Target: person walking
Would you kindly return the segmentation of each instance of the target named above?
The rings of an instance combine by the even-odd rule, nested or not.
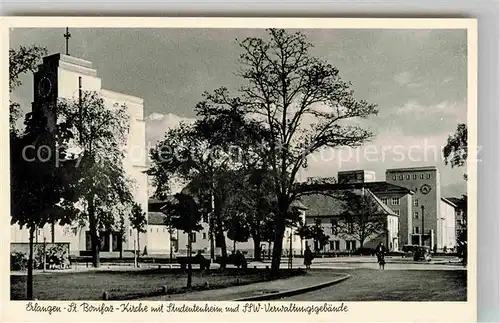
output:
[[[383,243],[384,242],[380,242],[378,246],[376,247],[375,252],[377,256],[377,260],[380,269],[385,269],[385,257],[386,249]]]
[[[307,244],[306,249],[304,252],[304,264],[306,267],[306,269],[310,269],[311,264],[314,257],[312,252],[309,246]]]

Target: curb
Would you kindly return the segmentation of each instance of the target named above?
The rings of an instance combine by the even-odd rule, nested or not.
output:
[[[285,297],[293,296],[301,294],[331,286],[346,280],[352,276],[350,275],[344,275],[344,276],[328,282],[305,287],[287,291],[264,295],[260,295],[241,298],[233,300],[231,301],[252,301],[269,300],[273,300]]]

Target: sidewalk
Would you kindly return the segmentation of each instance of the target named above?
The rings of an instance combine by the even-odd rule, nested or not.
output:
[[[309,272],[304,276],[299,276],[285,279],[281,279],[251,284],[220,289],[216,289],[175,295],[167,295],[141,299],[141,300],[182,301],[228,301],[257,296],[262,296],[267,294],[272,295],[278,293],[289,292],[314,287],[319,287],[320,284],[336,283],[336,281],[343,278],[347,280],[350,276],[342,274],[334,274],[327,276],[322,272],[314,272]]]

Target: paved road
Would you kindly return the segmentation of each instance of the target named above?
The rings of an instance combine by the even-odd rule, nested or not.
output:
[[[283,299],[280,301],[387,301],[465,301],[467,293],[467,270],[461,270],[446,271],[442,270],[411,270],[385,271],[369,269],[353,269],[351,270],[336,270],[332,272],[339,273],[343,272],[350,274],[351,278],[338,284],[315,291]],[[323,270],[325,275],[329,274],[328,270]]]

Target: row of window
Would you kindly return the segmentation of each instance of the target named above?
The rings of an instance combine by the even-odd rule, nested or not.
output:
[[[408,180],[413,179],[413,180],[417,180],[418,177],[417,174],[410,175],[410,174],[405,175],[401,174],[399,175],[393,175],[393,180],[397,180],[399,177],[399,180],[404,180],[404,179]],[[423,178],[431,179],[432,175],[429,173],[425,174],[427,175],[421,174],[419,175],[420,179],[425,179]]]
[[[395,205],[400,205],[400,199],[398,198],[392,198],[391,201],[392,203],[390,204]],[[389,205],[388,202],[388,198],[383,198],[382,201],[385,205]]]
[[[334,241],[329,241],[329,250],[334,250],[336,251],[341,250],[340,245],[340,240],[332,240]],[[357,241],[355,240],[348,240],[346,241],[345,242],[346,248],[344,249],[349,250],[356,250],[357,246]]]
[[[191,238],[192,242],[196,242],[197,238],[197,233],[195,232],[193,232]],[[203,232],[202,235],[202,239],[205,240],[207,239],[207,233]],[[163,232],[164,233],[168,232],[166,228],[162,228]],[[158,228],[156,228],[156,233],[160,233],[160,229]],[[153,233],[153,228],[150,228],[150,232]],[[132,230],[130,230],[130,235],[132,235]]]
[[[391,201],[392,203],[390,204],[395,205],[400,205],[400,199],[398,198],[392,198]],[[419,201],[418,199],[414,199],[413,201],[413,205],[415,206],[419,206]],[[382,202],[386,205],[390,205],[388,203],[388,198],[382,198]]]

